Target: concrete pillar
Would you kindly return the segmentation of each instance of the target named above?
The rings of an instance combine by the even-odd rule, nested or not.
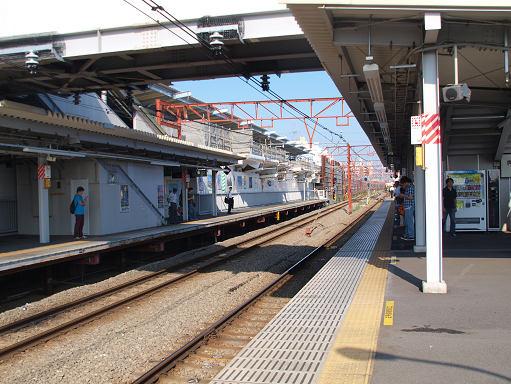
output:
[[[48,190],[44,188],[44,179],[38,179],[38,201],[39,225],[40,243],[50,243],[49,226],[49,199]],[[46,159],[43,157],[38,157],[38,165],[46,165]]]
[[[441,150],[439,120],[439,96],[438,73],[438,55],[437,50],[423,53],[423,121],[422,126],[425,157],[425,185],[427,190],[425,194],[426,214],[426,233],[427,279],[423,284],[423,293],[447,293],[447,286],[443,279],[442,262],[443,258],[441,224],[442,215],[441,202],[441,191],[442,187],[441,178]]]
[[[212,174],[212,214],[213,218],[218,216],[217,209],[217,182],[217,171],[213,169]],[[216,241],[216,234],[215,236],[215,243]]]
[[[415,170],[415,220],[416,244],[414,247],[414,252],[426,252],[426,220],[425,185],[425,173],[422,167],[416,165]]]

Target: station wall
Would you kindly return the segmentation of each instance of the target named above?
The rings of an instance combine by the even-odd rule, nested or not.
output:
[[[164,186],[164,173],[163,166],[159,166],[129,162],[116,162],[106,162],[106,169],[101,166],[99,170],[100,180],[100,207],[98,207],[101,212],[100,229],[98,234],[107,234],[153,227],[160,225],[159,219],[127,179],[122,172],[117,172],[114,176],[116,182],[112,182],[110,169],[115,171],[115,166],[122,168],[154,206],[158,208],[158,186]],[[121,207],[121,191],[128,184],[128,206],[125,205],[125,198],[123,207]],[[164,207],[157,209],[164,215]]]
[[[16,200],[16,174],[14,166],[8,167],[4,164],[0,164],[0,178],[2,186],[0,189],[0,200]]]
[[[88,217],[89,235],[101,235],[158,226],[159,222],[157,217],[137,194],[132,187],[128,187],[129,197],[129,209],[125,209],[121,213],[121,185],[129,185],[123,175],[118,172],[115,184],[109,183],[109,174],[100,164],[87,160],[67,160],[58,164],[52,163],[52,184],[49,192],[50,235],[71,235],[75,218],[69,211],[69,206],[77,190],[71,190],[71,179],[88,179]],[[37,173],[37,166],[17,165],[17,169],[18,234],[39,235],[38,204]],[[163,167],[134,163],[116,163],[123,168],[153,204],[158,207],[158,185],[163,185]],[[163,208],[159,211],[163,214]]]

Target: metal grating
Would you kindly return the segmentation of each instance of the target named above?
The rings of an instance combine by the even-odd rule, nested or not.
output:
[[[322,369],[365,269],[376,245],[389,211],[390,202],[386,201],[363,226],[309,282],[298,293],[254,339],[212,380],[210,384],[277,383],[312,384],[318,380]]]

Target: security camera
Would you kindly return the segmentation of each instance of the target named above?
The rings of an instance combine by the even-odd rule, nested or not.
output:
[[[471,91],[467,85],[468,84],[455,84],[453,85],[449,85],[443,88],[442,90],[444,102],[453,102],[461,100],[465,98],[469,103],[471,96]]]

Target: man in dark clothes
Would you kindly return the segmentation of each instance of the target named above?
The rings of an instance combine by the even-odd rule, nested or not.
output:
[[[456,225],[455,216],[455,212],[457,211],[456,204],[457,193],[455,188],[453,188],[453,178],[446,178],[446,187],[442,189],[443,211],[443,220],[442,227],[445,232],[445,224],[447,220],[447,216],[451,217],[450,218],[450,231],[451,237],[456,238],[457,236],[455,233],[455,223]]]

